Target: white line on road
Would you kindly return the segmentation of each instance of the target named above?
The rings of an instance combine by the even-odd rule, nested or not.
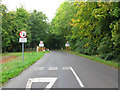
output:
[[[70,70],[70,67],[66,66],[62,67],[62,70]]]
[[[35,68],[35,70],[44,70],[46,68],[44,67],[37,67],[39,68]]]
[[[43,70],[44,70],[44,67],[41,67],[38,69]]]
[[[51,88],[57,79],[57,77],[47,77],[43,78],[29,78],[29,79],[26,85],[26,90],[28,90],[28,87],[30,89],[32,85],[33,82],[49,82],[49,84],[44,88]]]
[[[85,87],[84,86],[82,82],[75,72],[71,66],[70,68],[71,70],[75,76],[78,81],[78,82],[81,87]]]
[[[39,71],[48,70],[52,70],[50,71],[55,70],[70,70],[70,66],[63,66],[62,68],[56,67],[54,67],[52,66],[47,68],[43,67],[34,68],[34,70],[41,70]]]
[[[58,70],[58,67],[49,67],[48,70]]]

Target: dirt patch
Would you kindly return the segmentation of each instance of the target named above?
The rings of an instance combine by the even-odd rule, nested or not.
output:
[[[19,56],[10,55],[12,56],[4,56],[2,57],[2,61],[0,61],[0,64],[7,62]]]

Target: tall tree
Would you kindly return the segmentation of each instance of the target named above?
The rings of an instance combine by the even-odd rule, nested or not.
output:
[[[22,29],[23,30],[27,31],[28,29],[27,21],[29,17],[29,13],[22,7],[18,8],[16,12],[14,11],[10,11],[8,12],[4,10],[5,8],[3,10],[3,19],[2,23],[3,22],[2,26],[3,30],[2,36],[3,40],[3,50],[6,50],[7,48],[7,51],[19,51],[20,49],[20,45],[18,40],[19,38],[19,33]]]
[[[30,16],[28,24],[30,28],[31,38],[30,47],[34,47],[38,46],[40,41],[44,41],[45,39],[48,26],[47,19],[46,15],[41,12],[37,12],[35,9],[30,15]]]

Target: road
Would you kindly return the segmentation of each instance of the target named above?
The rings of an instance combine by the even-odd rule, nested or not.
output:
[[[4,88],[118,88],[118,70],[100,63],[75,55],[70,54],[66,52],[60,51],[51,51],[51,53],[47,53],[39,60],[34,64],[25,70],[18,76],[14,78],[9,80],[3,87]]]

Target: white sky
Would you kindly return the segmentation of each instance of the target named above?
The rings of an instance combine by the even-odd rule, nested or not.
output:
[[[42,11],[45,15],[46,13],[46,15],[51,22],[52,19],[55,15],[57,9],[60,5],[60,4],[64,2],[66,0],[2,0],[2,3],[6,5],[9,11],[16,10],[16,8],[19,8],[21,4],[22,5],[23,5],[26,10],[29,11],[33,11],[35,9],[38,11]]]

